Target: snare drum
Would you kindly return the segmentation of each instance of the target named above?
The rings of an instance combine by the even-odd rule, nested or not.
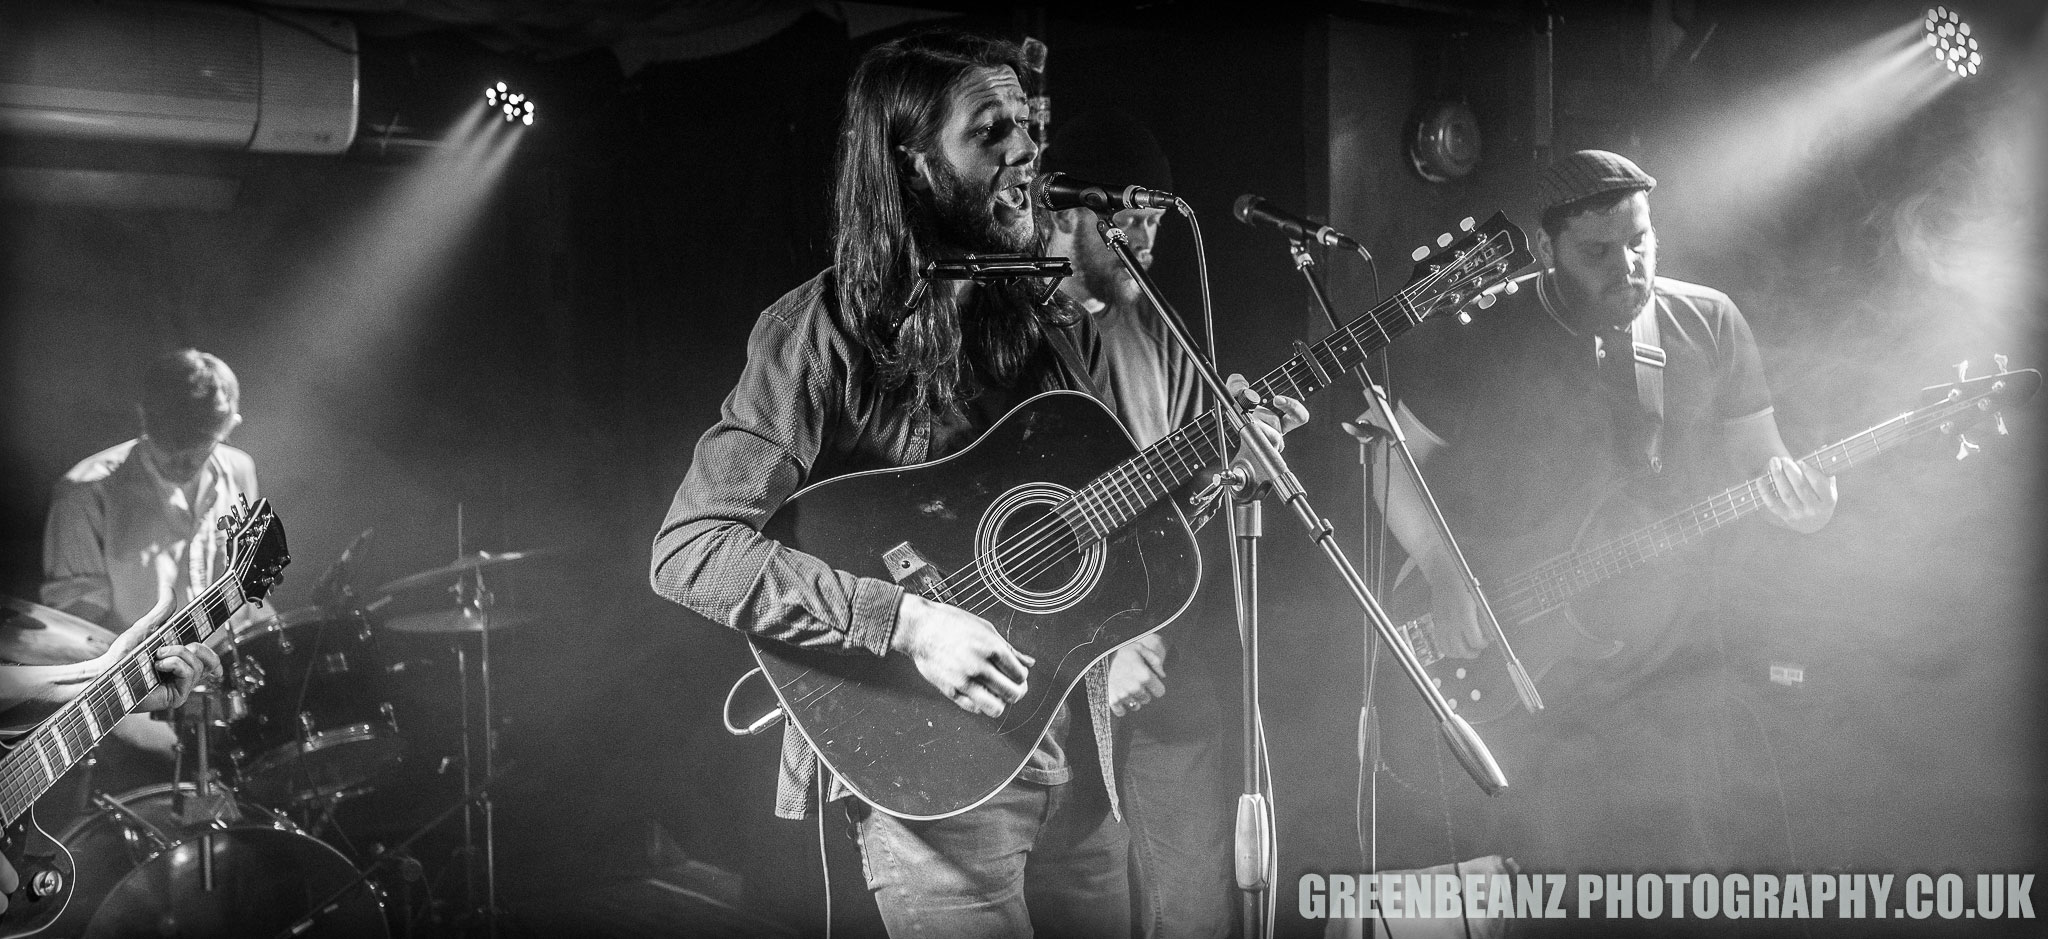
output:
[[[361,613],[341,614],[307,607],[252,624],[236,636],[227,684],[240,699],[227,724],[226,758],[239,786],[265,802],[286,803],[364,792],[377,775],[399,759],[403,750],[386,685],[386,669],[367,619]]]

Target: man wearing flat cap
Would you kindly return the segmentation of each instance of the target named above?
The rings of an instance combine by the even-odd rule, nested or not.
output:
[[[1536,675],[1548,710],[1491,725],[1488,735],[1514,788],[1488,812],[1503,823],[1475,853],[1515,853],[1524,866],[1574,862],[1560,840],[1606,832],[1600,851],[1683,850],[1696,828],[1700,749],[1686,743],[1704,709],[1670,696],[1716,666],[1702,651],[1708,601],[1699,553],[1649,559],[1578,594],[1566,610],[1517,624],[1525,613],[1501,586],[1569,548],[1587,548],[1632,531],[1745,479],[1765,475],[1762,497],[1770,523],[1806,534],[1826,525],[1837,501],[1834,480],[1793,458],[1780,437],[1754,337],[1736,305],[1719,290],[1656,275],[1657,239],[1649,206],[1656,180],[1623,155],[1586,149],[1561,158],[1537,182],[1542,221],[1534,243],[1542,274],[1467,325],[1448,318],[1427,322],[1392,346],[1388,380],[1408,442],[1519,655]],[[1474,657],[1492,643],[1462,573],[1411,483],[1397,471],[1383,498],[1387,523],[1427,582],[1437,643],[1455,657]],[[1659,776],[1632,775],[1646,761]]]

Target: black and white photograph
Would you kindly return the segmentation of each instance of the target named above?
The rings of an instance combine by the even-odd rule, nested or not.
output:
[[[2016,937],[2048,935],[2048,639],[2042,359],[2048,316],[2048,4],[2040,0],[1333,0],[1303,3],[874,4],[784,0],[0,0],[0,887],[0,938],[1422,939]]]

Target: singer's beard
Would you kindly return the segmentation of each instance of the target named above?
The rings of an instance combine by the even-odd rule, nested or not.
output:
[[[932,161],[933,173],[932,204],[934,232],[940,241],[971,253],[1019,253],[1031,250],[1035,239],[1029,208],[1025,209],[1019,223],[1006,226],[997,218],[993,183],[970,180],[961,175],[944,159]]]

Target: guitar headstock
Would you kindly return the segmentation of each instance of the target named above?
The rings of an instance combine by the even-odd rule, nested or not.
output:
[[[1994,432],[2001,436],[2007,433],[2002,413],[2004,406],[2024,403],[2037,392],[2042,382],[2040,371],[2034,369],[2008,370],[2006,355],[1994,355],[1996,373],[1973,379],[1968,378],[1969,362],[1957,363],[1957,382],[1923,388],[1920,394],[1921,407],[1919,412],[1941,420],[1938,430],[1957,439],[1956,460],[1964,459],[1980,448],[1961,432],[1987,416],[1993,421]]]
[[[252,508],[245,499],[240,504],[232,508],[220,520],[220,528],[227,533],[229,565],[242,592],[249,603],[260,603],[283,578],[283,570],[290,562],[283,528],[266,499],[259,500]]]
[[[1469,216],[1460,223],[1460,234],[1444,233],[1435,240],[1433,248],[1425,244],[1411,255],[1418,262],[1403,293],[1418,321],[1440,314],[1459,314],[1476,300],[1491,304],[1491,292],[1507,281],[1511,274],[1533,262],[1523,232],[1498,211],[1484,223],[1476,225]]]

